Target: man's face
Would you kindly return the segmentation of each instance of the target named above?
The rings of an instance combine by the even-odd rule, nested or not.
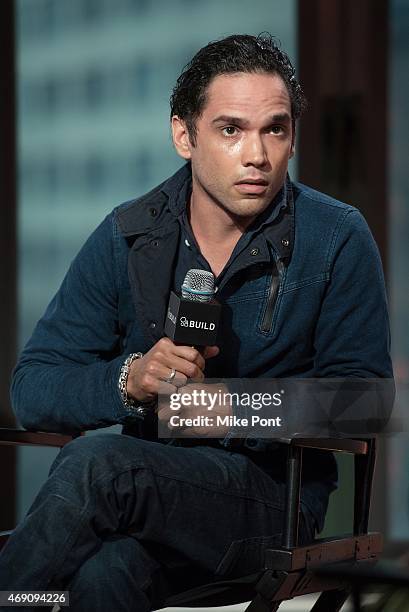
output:
[[[195,147],[191,143],[184,122],[174,117],[172,123],[175,146],[182,157],[191,160],[193,181],[193,196],[198,195],[233,215],[242,218],[253,218],[262,212],[270,203],[282,186],[286,176],[288,163],[294,152],[294,135],[292,126],[290,97],[283,80],[279,76],[266,73],[235,73],[216,76],[211,82],[207,91],[207,102],[201,115],[196,122],[197,133]]]

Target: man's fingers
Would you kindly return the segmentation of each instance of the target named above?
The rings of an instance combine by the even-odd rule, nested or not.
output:
[[[202,370],[204,370],[205,364],[205,360],[199,350],[194,347],[189,346],[175,345],[175,349],[173,354],[179,356],[185,360],[195,364]]]
[[[165,338],[158,342],[157,346],[161,353],[163,352],[162,357],[166,356],[168,359],[177,356],[185,360],[196,364],[203,371],[205,367],[205,359],[214,357],[218,355],[220,351],[219,347],[215,346],[208,346],[203,349],[205,350],[200,351],[196,348],[192,346],[178,345],[174,344],[170,339]]]
[[[207,346],[204,351],[203,356],[205,359],[211,358],[217,356],[220,352],[220,350],[218,346]]]
[[[204,377],[203,370],[196,363],[187,360],[174,354],[167,354],[157,353],[148,360],[146,360],[145,367],[145,372],[150,374],[158,379],[165,380],[172,377],[173,370],[186,377],[200,380]]]
[[[175,367],[164,365],[158,361],[153,359],[147,365],[145,369],[145,373],[158,380],[168,382],[177,387],[184,386],[187,381],[187,376],[181,372]]]
[[[198,350],[193,347],[179,346],[174,348],[178,349],[176,353],[185,359],[190,361],[196,363],[200,369],[204,370],[205,366],[205,360],[217,356],[220,352],[219,346],[209,346],[205,347],[203,351],[199,352]]]
[[[202,355],[196,348],[182,345],[177,345],[167,338],[162,338],[156,345],[141,358],[133,362],[127,384],[127,391],[129,396],[140,401],[150,400],[157,394],[160,381],[168,381],[173,390],[186,384],[188,379],[199,381],[204,380],[205,360],[215,356],[219,353],[219,348],[215,346],[205,347]]]
[[[170,370],[174,369],[181,374],[186,376],[187,378],[198,379],[200,380],[204,378],[203,368],[201,368],[194,362],[189,361],[181,357],[175,355],[167,356],[165,361],[166,365]]]
[[[145,373],[142,377],[140,383],[140,387],[144,395],[143,401],[149,401],[155,399],[159,393],[169,395],[177,391],[177,387],[174,383],[174,381],[170,382],[167,382],[161,379],[159,379],[151,374]]]

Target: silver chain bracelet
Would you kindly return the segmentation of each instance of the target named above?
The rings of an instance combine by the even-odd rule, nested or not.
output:
[[[127,389],[127,383],[130,367],[134,360],[139,359],[143,357],[143,353],[138,352],[136,353],[131,353],[125,360],[121,368],[118,382],[118,386],[123,403],[126,408],[134,408],[139,404],[128,396]]]

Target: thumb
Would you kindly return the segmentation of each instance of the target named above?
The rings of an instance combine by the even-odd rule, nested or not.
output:
[[[215,346],[207,346],[204,351],[203,356],[206,359],[211,358],[217,356],[220,352],[220,351],[219,347]]]

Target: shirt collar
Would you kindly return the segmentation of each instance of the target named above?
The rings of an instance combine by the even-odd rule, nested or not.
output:
[[[262,230],[268,242],[273,246],[279,258],[290,258],[294,242],[294,200],[291,180],[287,172],[285,182],[271,203],[254,221],[244,234],[254,236]],[[189,161],[169,179],[165,183],[162,189],[169,199],[168,204],[170,211],[177,217],[184,217],[186,227],[186,205],[191,194],[192,186],[191,165]]]

